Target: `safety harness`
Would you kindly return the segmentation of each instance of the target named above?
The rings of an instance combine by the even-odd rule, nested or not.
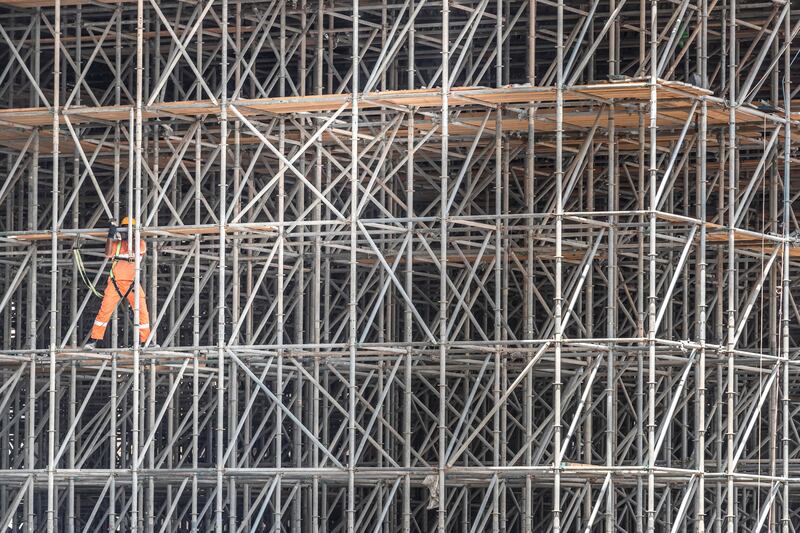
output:
[[[118,240],[116,249],[112,263],[109,277],[116,291],[120,297],[120,301],[124,300],[130,293],[134,285],[132,282],[127,289],[124,294],[122,292],[118,286],[117,282],[114,276],[114,268],[120,259],[121,253],[121,247],[122,241]]]
[[[73,249],[73,256],[77,270],[83,282],[88,288],[92,294],[102,299],[104,295],[95,286],[88,276],[79,250],[80,246],[80,239],[76,239]],[[121,291],[114,276],[114,268],[117,262],[122,259],[121,254],[122,239],[117,242],[116,250],[112,262],[109,274],[109,278],[114,288],[120,297],[111,313],[114,313],[121,302],[127,298],[133,288],[134,284],[132,282],[125,293]],[[133,317],[129,314],[125,314],[132,325],[134,325]]]
[[[97,297],[102,298],[104,294],[98,290],[87,274],[77,243],[73,250],[73,256],[77,270],[83,282],[92,293]],[[114,268],[117,262],[121,260],[121,250],[122,240],[117,242],[116,250],[112,261],[109,278],[114,288],[120,297],[120,301],[124,300],[129,295],[133,288],[133,282],[124,293],[120,289],[114,276]]]

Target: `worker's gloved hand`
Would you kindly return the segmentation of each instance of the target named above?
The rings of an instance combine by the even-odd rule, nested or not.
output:
[[[109,229],[107,238],[110,240],[117,240],[119,239],[119,235],[117,227],[114,223],[112,223]]]

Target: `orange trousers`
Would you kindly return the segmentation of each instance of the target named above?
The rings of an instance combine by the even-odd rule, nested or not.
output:
[[[98,312],[93,325],[90,336],[94,340],[102,340],[111,317],[120,299],[120,295],[114,285],[114,281],[109,278],[104,294],[101,306]],[[150,333],[149,314],[146,301],[145,292],[140,286],[139,295],[139,322],[140,326],[139,331],[140,341],[144,344]],[[127,300],[132,310],[135,308],[135,299],[133,284],[133,280],[125,280],[117,279],[116,284],[123,296],[127,293]]]

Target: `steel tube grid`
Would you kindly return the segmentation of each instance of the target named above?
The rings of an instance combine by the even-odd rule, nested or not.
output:
[[[195,2],[12,0],[0,2],[0,148],[0,451],[0,528],[30,531],[587,531],[793,531],[800,528],[797,491],[800,482],[797,270],[800,266],[791,172],[797,168],[800,7],[790,1],[525,0],[301,2],[217,0]],[[103,279],[102,239],[109,221],[127,215],[140,222],[124,229],[131,240],[147,239],[149,254],[135,263],[134,310],[119,306],[105,347],[93,353],[81,348],[96,308],[71,259],[78,248],[94,283]],[[139,343],[139,292],[148,296],[154,333]]]

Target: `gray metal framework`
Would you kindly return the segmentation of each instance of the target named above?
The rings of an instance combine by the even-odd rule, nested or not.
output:
[[[800,162],[794,142],[800,139],[800,4],[785,0],[543,0],[159,1],[3,0],[0,5],[0,529],[11,531],[289,531],[293,532],[498,531],[794,532],[800,530],[800,407],[798,194],[790,179]],[[136,266],[138,291],[146,291],[154,331],[144,345],[138,341],[138,314],[120,305],[104,347],[93,353],[82,349],[99,303],[80,280],[73,252],[79,250],[93,283],[105,284],[103,241],[110,219],[136,218],[127,237],[147,239],[149,252]]]

